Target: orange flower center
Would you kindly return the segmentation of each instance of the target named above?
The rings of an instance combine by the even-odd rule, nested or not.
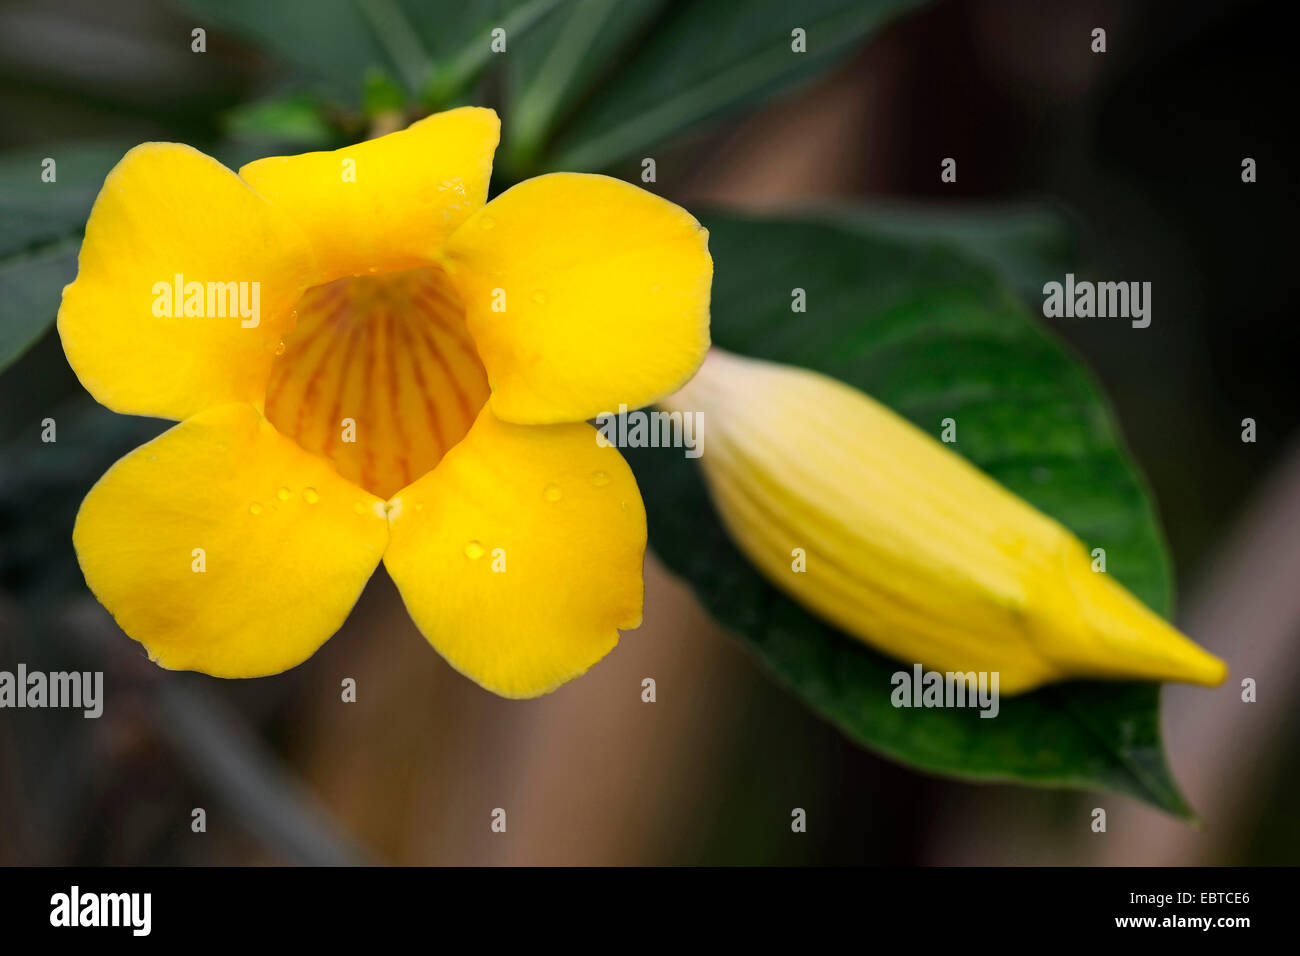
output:
[[[274,360],[266,398],[266,415],[276,428],[307,450],[330,459],[340,474],[381,498],[388,498],[431,469],[466,434],[489,395],[486,375],[465,325],[464,307],[442,268],[432,266],[373,276],[346,277],[308,290],[296,305],[297,323]]]

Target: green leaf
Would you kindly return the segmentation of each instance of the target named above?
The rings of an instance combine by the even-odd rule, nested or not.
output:
[[[1027,302],[1041,302],[1043,283],[1054,277],[1059,279],[1078,258],[1076,231],[1069,217],[1060,209],[1040,203],[997,205],[974,204],[958,206],[891,201],[859,205],[838,204],[822,213],[818,218],[839,223],[849,230],[863,230],[869,235],[885,235],[908,239],[938,239],[961,249],[964,253],[995,268]]]
[[[712,304],[714,342],[727,350],[814,369],[835,376],[881,400],[933,435],[947,415],[960,421],[958,451],[1016,493],[1070,527],[1087,545],[1106,548],[1109,571],[1158,612],[1169,611],[1169,569],[1154,511],[1089,373],[1028,315],[994,270],[949,243],[912,235],[811,221],[744,219],[706,216],[716,271]],[[794,692],[860,744],[919,769],[962,778],[1120,791],[1182,817],[1192,817],[1164,760],[1158,721],[1158,685],[1075,681],[1003,700],[997,719],[981,719],[975,710],[893,708],[890,677],[901,665],[817,619],[768,584],[734,547],[714,513],[696,462],[660,449],[627,449],[646,500],[651,545],[668,566],[689,581],[712,614],[755,651]],[[806,289],[808,314],[791,315],[791,289]]]
[[[376,28],[356,0],[176,0],[194,18],[194,25],[212,31],[220,30],[241,36],[307,76],[314,87],[338,101],[352,105],[359,104],[363,76],[368,67],[378,66],[401,75],[397,63],[409,51],[386,49],[383,27]]]
[[[666,4],[669,0],[572,0],[554,11],[513,48],[507,63],[507,102],[503,117],[503,146],[501,160],[513,180],[531,173],[543,147],[559,121],[569,114],[583,94],[617,67],[617,57]]]
[[[375,67],[368,70],[363,79],[363,111],[367,118],[372,119],[388,114],[400,114],[406,107],[406,97],[403,91],[389,75],[379,68]]]
[[[327,118],[325,108],[313,97],[303,94],[296,94],[283,98],[263,100],[240,105],[223,115],[223,130],[228,137],[241,142],[270,143],[307,148],[326,148],[339,138],[339,132]]]
[[[587,102],[571,126],[560,137],[545,164],[550,169],[598,171],[706,120],[732,113],[812,77],[838,62],[868,35],[899,14],[920,4],[921,0],[805,0],[793,5],[785,0],[733,0],[727,3],[677,2],[658,20],[652,33]],[[792,30],[805,30],[807,52],[792,51]]]
[[[531,30],[559,4],[561,0],[484,0],[471,4],[450,0],[427,2],[423,0],[403,0],[418,31],[429,39],[437,64],[423,91],[424,102],[432,108],[441,108],[455,101],[459,94],[494,61],[506,62]],[[492,32],[497,29],[505,31],[506,51],[499,54],[492,50]]]
[[[58,426],[58,444],[33,440],[41,426],[38,419],[26,424],[27,434],[0,443],[0,590],[51,607],[60,602],[69,590],[85,588],[70,538],[77,511],[90,486],[121,456],[170,427],[173,422],[114,413],[95,403],[83,392],[47,410]]]
[[[55,144],[40,149],[0,155],[0,371],[13,362],[43,335],[56,316],[63,286],[75,278],[77,253],[88,212],[109,170],[130,147],[117,143]],[[45,159],[53,159],[55,180],[48,183],[41,178]]]
[[[177,0],[200,21],[195,25],[222,29],[243,37],[307,76],[315,86],[339,102],[359,107],[366,73],[374,68],[400,79],[408,95],[422,98],[428,106],[438,108],[453,102],[492,60],[491,31],[498,27],[507,30],[507,50],[560,0],[377,0]]]

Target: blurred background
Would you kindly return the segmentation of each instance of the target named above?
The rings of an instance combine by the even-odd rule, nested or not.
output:
[[[1013,232],[1024,251],[1011,279],[1037,312],[1042,278],[1074,271],[1154,283],[1155,322],[1140,335],[1118,334],[1114,321],[1053,324],[1101,381],[1161,515],[1177,574],[1179,625],[1230,663],[1233,677],[1219,690],[1167,688],[1161,710],[1171,766],[1205,824],[1196,830],[1123,797],[962,783],[922,775],[863,751],[788,695],[747,651],[712,624],[684,585],[648,558],[645,624],[586,676],[535,702],[500,700],[451,671],[415,630],[381,567],[342,631],[304,664],[279,677],[233,682],[156,670],[84,589],[69,539],[77,504],[106,466],[164,425],[109,415],[82,391],[51,328],[0,376],[0,668],[104,670],[109,703],[99,721],[68,711],[0,711],[0,864],[380,862],[405,864],[1298,863],[1300,824],[1285,793],[1300,780],[1300,414],[1292,283],[1296,194],[1282,132],[1294,113],[1295,63],[1280,3],[964,0],[903,5],[806,71],[678,130],[650,131],[627,157],[577,137],[595,76],[556,79],[568,106],[547,112],[547,61],[532,60],[531,99],[516,94],[522,62],[500,70],[460,59],[418,98],[402,94],[403,44],[387,3],[360,2],[366,29],[345,33],[322,14],[317,35],[285,43],[280,4],[224,4],[154,0],[0,0],[0,226],[27,253],[0,259],[5,324],[18,312],[53,314],[78,240],[48,235],[29,170],[57,144],[80,144],[60,172],[87,177],[64,217],[80,225],[107,168],[132,144],[152,138],[190,142],[232,165],[259,155],[339,145],[431,108],[461,101],[498,106],[512,137],[498,155],[498,187],[567,156],[639,182],[639,155],[657,158],[657,192],[689,207],[768,210],[869,202],[914,220],[967,215]],[[639,51],[672,42],[655,33],[679,2],[591,6],[592,31]],[[567,4],[433,4],[474,22],[448,21],[440,34],[470,36],[502,18],[545,32]],[[314,55],[351,68],[352,89],[321,78]],[[718,47],[746,25],[712,4]],[[555,118],[553,129],[511,123],[510,104]],[[1109,807],[1109,833],[1092,834],[1087,811]],[[1259,703],[1242,705],[1238,679],[1257,678]],[[508,809],[508,836],[488,831],[494,807]],[[940,183],[940,159],[958,157],[958,182]],[[808,810],[808,833],[790,832],[790,807]],[[57,446],[38,440],[47,415],[60,423]],[[656,678],[658,703],[641,704],[640,681]],[[1241,184],[1241,159],[1257,160],[1258,183]],[[342,678],[357,679],[358,702],[340,702]],[[1107,29],[1107,53],[1089,51],[1094,27]],[[206,53],[191,52],[191,29],[206,27]],[[194,807],[207,810],[207,833],[190,830]],[[1245,417],[1257,421],[1257,442],[1240,441]]]

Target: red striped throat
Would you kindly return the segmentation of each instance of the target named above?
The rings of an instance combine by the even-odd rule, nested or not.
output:
[[[385,499],[435,467],[445,453],[465,435],[489,396],[486,374],[465,324],[464,309],[452,284],[440,267],[431,266],[374,276],[347,277],[308,290],[296,306],[297,324],[276,353],[266,397],[266,416],[279,430],[309,451],[330,459],[342,476]]]

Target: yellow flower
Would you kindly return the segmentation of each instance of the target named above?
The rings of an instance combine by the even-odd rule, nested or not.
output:
[[[1090,555],[1072,534],[982,473],[954,452],[857,390],[826,376],[782,365],[739,357],[714,349],[689,385],[660,404],[703,414],[709,437],[701,460],[709,490],[732,537],[771,583],[854,637],[899,660],[952,672],[998,672],[1001,692],[1018,694],[1048,682],[1077,677],[1177,680],[1215,686],[1225,678],[1226,666],[1176,631],[1105,573],[1093,572]]]
[[[231,677],[273,674],[305,660],[340,627],[381,558],[420,630],[453,666],[485,687],[511,698],[537,696],[586,671],[641,620],[645,517],[638,487],[618,451],[600,445],[587,420],[612,407],[650,403],[685,383],[707,352],[711,266],[705,230],[683,209],[630,185],[601,175],[553,174],[523,182],[484,205],[500,123],[491,109],[462,108],[431,116],[402,131],[340,150],[258,160],[234,173],[189,146],[151,142],[132,149],[110,173],[89,217],[76,280],[65,289],[57,325],[70,364],[93,397],[114,411],[181,421],[113,466],[84,499],[73,538],[87,584],[123,627],[161,666]]]

